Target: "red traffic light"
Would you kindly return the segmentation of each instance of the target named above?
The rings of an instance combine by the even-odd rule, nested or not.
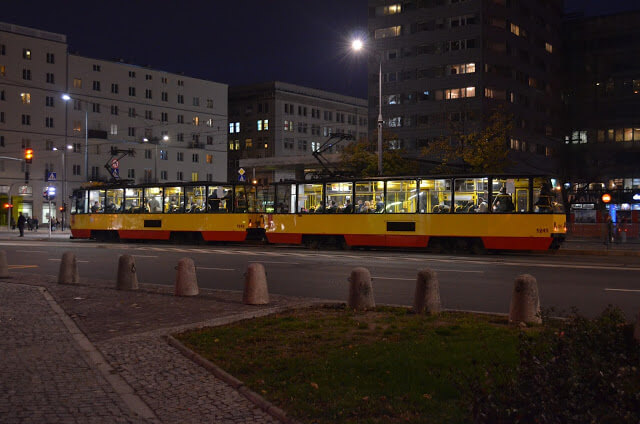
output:
[[[13,206],[12,204],[6,203],[2,206],[6,209],[12,208]]]
[[[604,193],[601,198],[603,202],[603,203],[608,204],[611,200],[611,195],[607,193]]]
[[[24,152],[24,158],[26,163],[32,163],[33,155],[33,149],[29,148],[26,148]]]

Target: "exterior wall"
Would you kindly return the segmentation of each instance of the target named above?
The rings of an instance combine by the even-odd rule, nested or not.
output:
[[[357,139],[367,136],[366,105],[364,100],[323,91],[279,82],[272,82],[238,87],[230,87],[229,123],[240,122],[240,133],[229,133],[229,179],[238,179],[238,168],[243,167],[252,179],[255,168],[255,178],[262,183],[302,177],[317,170],[319,166],[311,152],[323,144],[330,134],[341,132],[351,134]],[[269,120],[269,130],[258,131],[258,120]],[[331,160],[336,161],[338,149],[333,149]],[[252,147],[247,147],[247,139],[252,139]],[[240,149],[235,150],[236,144]]]
[[[4,119],[0,115],[0,204],[8,202],[7,193],[10,192],[14,206],[12,213],[15,221],[20,210],[31,217],[38,217],[41,223],[47,220],[43,209],[42,194],[45,184],[44,177],[48,164],[53,164],[57,168],[61,166],[61,154],[50,149],[44,153],[46,139],[63,146],[64,140],[64,105],[60,97],[66,90],[67,51],[66,36],[0,23],[0,66],[4,67],[4,71],[0,76],[0,112]],[[32,164],[24,164],[24,150],[29,146],[35,152]],[[0,223],[7,225],[6,209],[2,208],[0,215]],[[26,50],[30,51],[30,58],[25,58]],[[27,172],[30,182],[25,182]]]
[[[0,103],[0,110],[4,115],[4,122],[0,122],[0,135],[4,137],[4,145],[0,146],[0,177],[0,202],[6,202],[6,193],[10,188],[13,195],[20,191],[29,193],[14,199],[14,216],[20,209],[46,223],[42,192],[46,185],[45,174],[56,171],[58,195],[54,203],[59,207],[74,188],[87,181],[107,180],[110,176],[104,166],[110,159],[111,148],[135,150],[135,156],[122,157],[119,168],[120,177],[138,182],[190,181],[197,176],[198,180],[225,181],[227,172],[226,144],[227,136],[227,85],[188,77],[118,62],[112,62],[67,54],[66,36],[0,23],[0,54],[0,65],[5,67],[4,75],[0,75],[0,89],[4,94]],[[9,159],[22,159],[25,146],[35,149],[33,163],[26,168],[24,162]],[[31,103],[24,104],[20,93],[30,93]],[[23,49],[31,49],[31,59],[23,59]],[[31,80],[23,80],[23,70],[31,70]],[[22,125],[22,115],[30,115],[30,125]],[[65,103],[61,98],[66,92],[73,99]],[[23,183],[27,168],[30,179],[28,184]],[[90,147],[85,160],[85,143]],[[54,63],[50,63],[50,53],[54,55]],[[130,95],[129,88],[135,89],[135,95]]]
[[[640,189],[640,172],[637,165],[640,160],[640,65],[640,10],[634,12],[589,18],[574,18],[567,21],[565,27],[568,72],[566,92],[569,127],[567,133],[564,162],[567,176],[573,182],[604,182],[608,190],[613,183],[617,188]]]
[[[369,0],[369,36],[373,41],[374,52],[369,63],[369,113],[370,129],[374,130],[377,120],[379,100],[378,76],[382,65],[382,112],[384,127],[398,138],[397,146],[407,149],[409,155],[415,156],[435,138],[473,131],[481,127],[485,118],[498,106],[504,106],[514,117],[514,129],[510,141],[516,165],[512,171],[547,172],[552,164],[548,157],[557,146],[562,133],[558,122],[561,88],[559,76],[560,29],[562,10],[561,1],[545,2],[544,6],[537,1],[469,0],[463,1],[441,0],[395,1]],[[546,51],[547,42],[552,51]]]

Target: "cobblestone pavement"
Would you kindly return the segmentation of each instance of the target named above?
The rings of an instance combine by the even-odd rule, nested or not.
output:
[[[11,280],[0,280],[0,348],[5,354],[0,366],[3,378],[0,384],[0,422],[80,422],[245,423],[274,423],[278,421],[256,407],[234,389],[182,355],[165,341],[165,336],[190,328],[227,323],[309,303],[304,299],[273,296],[270,306],[260,307],[243,305],[241,292],[204,291],[198,297],[180,298],[172,296],[167,287],[143,285],[138,292],[114,290],[115,282],[82,280],[80,285],[57,285],[54,277],[12,274]],[[136,416],[104,377],[84,359],[72,336],[44,297],[39,287],[45,288],[104,358],[110,367],[157,418],[144,419]]]
[[[1,283],[0,288],[0,349],[3,353],[0,363],[0,423],[141,423],[146,421],[135,417],[100,373],[88,364],[78,348],[69,332],[37,287],[32,287]]]

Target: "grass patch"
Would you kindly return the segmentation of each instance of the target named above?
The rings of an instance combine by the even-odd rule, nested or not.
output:
[[[222,327],[210,328],[181,334],[176,337],[189,347],[243,381],[252,389],[303,422],[326,423],[463,423],[472,420],[468,399],[472,397],[462,379],[481,378],[489,367],[500,362],[506,369],[515,368],[518,362],[518,330],[507,326],[506,319],[460,313],[446,313],[433,317],[411,314],[406,309],[382,307],[360,314],[340,308],[315,308],[292,311]]]

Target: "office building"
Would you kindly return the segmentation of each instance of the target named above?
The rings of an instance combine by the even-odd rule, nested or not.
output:
[[[367,136],[367,117],[366,100],[281,82],[268,82],[243,86],[230,86],[229,91],[229,114],[228,141],[229,177],[231,181],[246,178],[262,184],[289,179],[303,179],[322,172],[322,168],[312,154],[333,134],[345,133],[357,140]],[[323,154],[329,162],[336,163],[340,160],[339,153],[344,144],[339,143]]]
[[[543,172],[553,170],[555,164],[551,159],[561,143],[565,132],[561,119],[561,23],[563,2],[559,0],[417,0],[405,1],[369,0],[369,36],[374,45],[369,64],[369,129],[374,130],[378,114],[379,96],[378,81],[381,65],[382,83],[382,107],[383,127],[397,137],[395,147],[405,149],[410,156],[419,156],[422,149],[435,139],[473,131],[482,127],[482,120],[501,105],[513,118],[513,128],[508,140],[513,164],[509,170],[519,172]]]

